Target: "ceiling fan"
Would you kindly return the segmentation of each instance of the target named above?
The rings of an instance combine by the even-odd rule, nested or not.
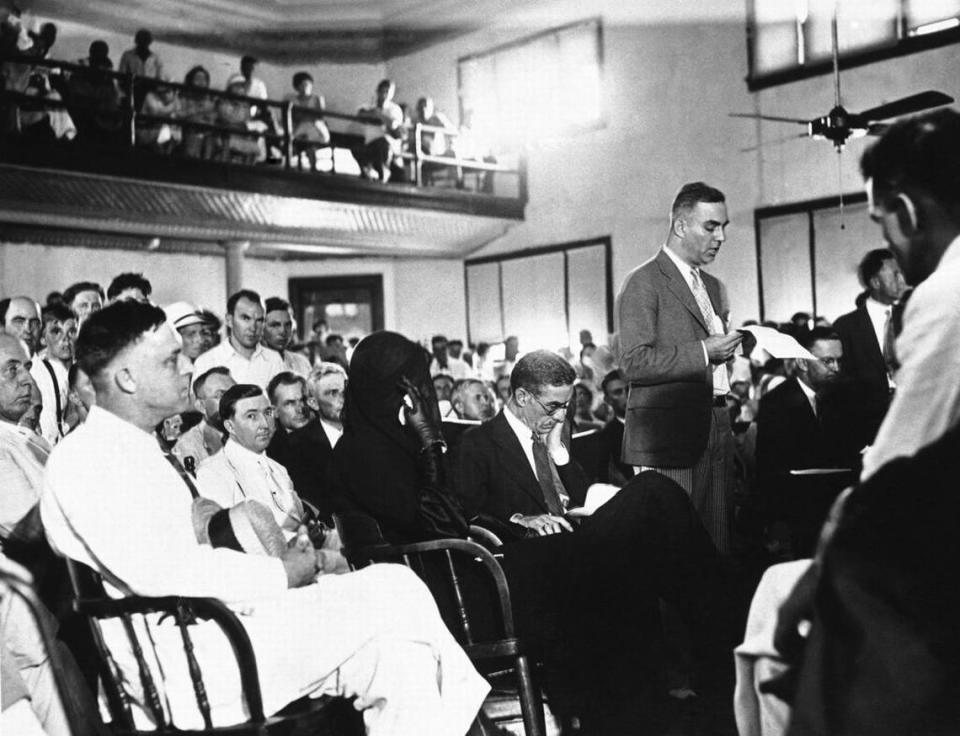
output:
[[[824,116],[808,120],[797,118],[748,113],[730,113],[730,116],[800,124],[807,126],[807,132],[798,136],[830,140],[839,152],[850,137],[859,137],[865,135],[880,135],[887,127],[885,120],[952,103],[955,99],[939,91],[926,91],[907,96],[857,113],[848,111],[841,105],[840,88],[837,19],[838,0],[835,4],[831,23],[834,94],[834,107]]]

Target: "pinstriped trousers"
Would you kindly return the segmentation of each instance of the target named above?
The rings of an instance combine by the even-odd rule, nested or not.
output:
[[[733,548],[734,484],[734,445],[729,410],[725,407],[713,407],[711,423],[706,449],[694,465],[687,468],[650,468],[674,480],[687,492],[711,538],[722,555],[730,554]]]

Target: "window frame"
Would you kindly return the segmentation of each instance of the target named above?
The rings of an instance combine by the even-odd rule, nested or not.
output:
[[[921,35],[908,35],[907,23],[904,6],[901,2],[899,17],[895,19],[898,31],[896,38],[889,42],[840,53],[838,63],[839,70],[853,68],[953,44],[960,43],[960,26]],[[746,46],[748,67],[747,86],[749,91],[753,92],[792,82],[833,73],[832,58],[826,58],[803,64],[799,63],[784,69],[761,73],[755,71],[756,62],[754,50],[757,27],[755,19],[757,0],[747,0]]]

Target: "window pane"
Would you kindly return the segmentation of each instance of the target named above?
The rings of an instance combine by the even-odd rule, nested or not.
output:
[[[857,277],[857,266],[866,252],[883,246],[880,228],[868,218],[866,203],[845,206],[843,217],[844,230],[840,228],[839,208],[815,211],[814,224],[816,248],[816,277],[817,311],[831,321],[854,308],[854,299],[861,290]]]
[[[841,0],[838,16],[838,46],[841,54],[896,41],[899,0],[872,0],[868,3],[858,0]],[[832,38],[831,25],[834,8],[834,0],[809,0],[809,14],[803,26],[808,62],[832,57]]]
[[[517,149],[525,141],[565,133],[570,127],[594,124],[600,120],[600,84],[599,23],[592,22],[538,36],[518,45],[460,61],[460,93],[465,113],[472,110],[472,129],[484,139],[492,141],[497,154]]]
[[[761,255],[763,310],[764,318],[784,323],[796,312],[804,311],[813,313],[813,300],[809,243],[808,217],[806,213],[763,219],[760,224],[761,234]]]
[[[609,344],[609,336],[607,330],[607,312],[606,291],[607,279],[605,255],[605,248],[601,245],[568,251],[569,297],[570,330],[569,343],[571,347],[578,346],[580,329],[590,329],[596,344]]]
[[[502,261],[503,299],[506,334],[518,336],[521,351],[525,353],[537,349],[555,350],[568,342],[566,326],[563,263],[563,253],[551,253],[545,255]]]
[[[798,54],[797,18],[793,3],[773,2],[769,0],[755,0],[754,73],[765,73],[795,66],[800,62]]]
[[[476,342],[498,343],[503,339],[500,306],[499,267],[497,263],[467,266],[468,314],[470,340]]]
[[[960,0],[905,0],[905,9],[908,32],[913,32],[917,29],[927,25],[954,18],[960,17]]]

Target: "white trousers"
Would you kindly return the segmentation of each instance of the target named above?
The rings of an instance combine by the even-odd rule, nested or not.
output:
[[[283,596],[235,607],[254,647],[266,714],[274,713],[299,697],[329,694],[356,697],[355,706],[363,710],[369,736],[461,736],[466,732],[490,689],[442,622],[430,592],[415,574],[402,565],[375,565],[356,572],[321,577],[316,584],[288,591]],[[213,715],[214,725],[226,725],[246,719],[237,668],[225,638],[209,624],[190,627]],[[140,638],[149,642],[151,666],[164,671],[164,704],[178,728],[202,726],[178,632],[172,624],[150,622]],[[143,703],[135,662],[126,650],[111,646],[136,701]],[[138,721],[147,717],[141,710]],[[116,630],[109,639],[116,641]]]

